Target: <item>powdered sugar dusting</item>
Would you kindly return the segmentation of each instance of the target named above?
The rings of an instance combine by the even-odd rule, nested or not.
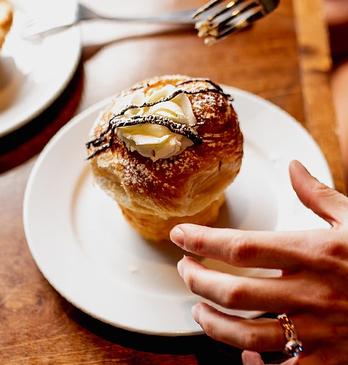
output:
[[[168,199],[179,196],[185,192],[184,186],[188,177],[213,165],[220,166],[221,161],[229,160],[233,154],[235,160],[240,160],[243,153],[242,142],[242,137],[240,132],[236,115],[231,104],[230,98],[222,93],[207,91],[189,96],[193,111],[197,121],[196,130],[203,140],[203,144],[190,146],[180,154],[169,158],[155,161],[128,150],[121,141],[116,139],[114,145],[107,151],[101,153],[94,158],[99,166],[103,166],[103,161],[108,160],[108,168],[119,171],[120,181],[125,190],[148,195],[153,199]],[[159,78],[150,84],[145,82],[135,88],[142,88],[161,87],[162,83],[171,82],[174,86],[183,81],[189,81],[189,78],[181,77],[163,80]],[[211,85],[202,79],[194,82],[181,83],[180,88],[189,92],[211,88]],[[107,125],[107,118],[111,115],[108,110],[103,116],[94,131],[94,137]],[[110,158],[113,162],[110,168]]]

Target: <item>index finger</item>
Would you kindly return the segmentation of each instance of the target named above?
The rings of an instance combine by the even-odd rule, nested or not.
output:
[[[280,269],[295,269],[312,264],[315,257],[316,248],[324,235],[322,231],[288,232],[258,231],[246,231],[231,229],[212,228],[190,224],[182,224],[175,227],[171,232],[170,236],[172,241],[180,247],[189,252],[202,256],[220,260],[235,266]]]

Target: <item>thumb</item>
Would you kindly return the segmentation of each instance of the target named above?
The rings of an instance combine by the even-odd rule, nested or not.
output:
[[[292,185],[297,195],[303,204],[332,225],[332,226],[336,226],[348,221],[348,198],[333,189],[326,186],[313,177],[299,161],[292,161],[289,168]]]

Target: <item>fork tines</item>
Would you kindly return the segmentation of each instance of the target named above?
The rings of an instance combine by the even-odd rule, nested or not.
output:
[[[219,4],[224,2],[226,0],[212,0],[210,1],[199,8],[197,10],[193,15],[193,18],[196,19],[203,13],[209,10]]]
[[[210,44],[214,43],[218,40],[224,38],[230,34],[245,27],[257,19],[263,17],[266,13],[264,8],[260,0],[232,0],[228,1],[224,0],[212,0],[197,10],[193,16],[197,20],[196,27],[199,36],[204,38],[205,44]]]

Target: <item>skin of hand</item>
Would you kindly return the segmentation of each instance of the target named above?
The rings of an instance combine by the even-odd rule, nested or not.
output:
[[[285,364],[316,365],[322,364],[329,365],[348,364],[348,198],[316,180],[299,162],[293,161],[290,165],[290,175],[293,188],[303,204],[330,224],[332,228],[316,230],[285,232],[269,231],[244,231],[232,229],[211,228],[189,224],[180,224],[171,230],[171,238],[174,243],[189,253],[220,260],[232,265],[242,267],[253,267],[283,270],[279,278],[258,278],[240,277],[208,269],[192,257],[185,256],[178,264],[178,272],[190,290],[201,297],[226,308],[246,310],[259,310],[274,313],[287,313],[295,326],[299,339],[303,342],[304,350],[299,357],[288,360]],[[202,302],[192,308],[193,317],[207,335],[217,340],[248,351],[243,353],[244,365],[254,365],[263,364],[260,356],[254,352],[275,351],[283,351],[286,342],[283,331],[277,319],[262,318],[256,319],[243,319],[225,314]]]
[[[323,3],[325,16],[327,21],[329,25],[336,25],[343,24],[348,22],[348,1],[346,0],[325,0]]]

